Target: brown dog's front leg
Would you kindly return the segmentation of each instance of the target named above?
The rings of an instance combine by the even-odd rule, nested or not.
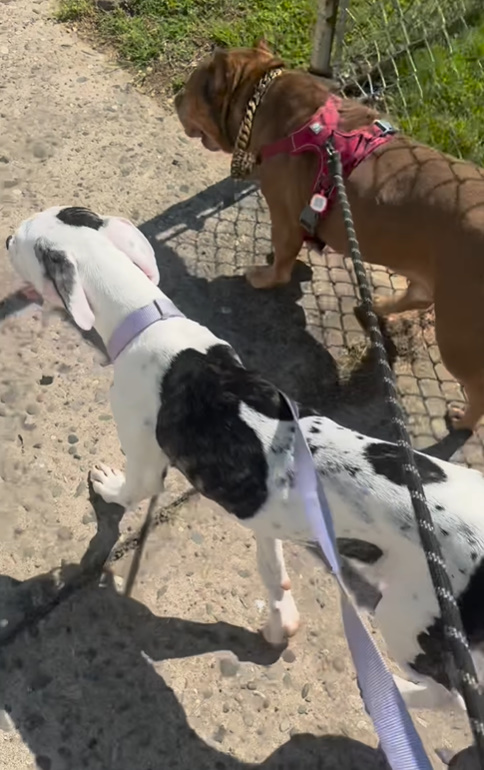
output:
[[[285,221],[280,211],[274,212],[270,205],[271,215],[271,234],[274,253],[274,258],[271,265],[258,266],[249,270],[246,275],[249,282],[255,289],[268,289],[289,283],[295,262],[303,244],[303,234],[298,221],[294,222],[290,214]]]

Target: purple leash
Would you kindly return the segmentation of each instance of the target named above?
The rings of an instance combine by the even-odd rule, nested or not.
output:
[[[383,751],[392,770],[432,770],[432,766],[393,677],[355,607],[343,581],[340,562],[329,505],[320,477],[316,470],[309,447],[299,425],[297,406],[283,394],[296,422],[295,451],[296,484],[304,501],[306,513],[314,536],[319,545],[328,568],[335,577],[339,587],[344,629],[357,674],[360,691],[365,707],[373,722]]]

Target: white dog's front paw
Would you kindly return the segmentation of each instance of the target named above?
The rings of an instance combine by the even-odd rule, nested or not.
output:
[[[268,643],[275,646],[280,646],[286,643],[287,639],[295,634],[299,627],[300,617],[290,590],[284,592],[283,599],[276,603],[276,607],[273,607],[268,621],[262,630],[262,634]]]
[[[125,487],[125,475],[120,471],[112,469],[104,464],[100,463],[91,470],[91,479],[94,491],[98,494],[108,503],[116,503],[123,506],[125,505],[123,492]]]

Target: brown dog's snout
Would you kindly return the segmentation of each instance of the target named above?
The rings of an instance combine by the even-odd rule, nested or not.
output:
[[[13,236],[9,235],[6,240],[6,249],[8,250]]]

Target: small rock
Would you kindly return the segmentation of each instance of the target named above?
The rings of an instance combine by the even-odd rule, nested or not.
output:
[[[279,727],[280,732],[283,733],[289,732],[291,728],[291,724],[289,720],[285,719],[280,722]]]
[[[252,691],[257,690],[257,683],[254,681],[249,681],[247,684],[247,689]]]
[[[213,739],[218,743],[222,743],[226,735],[226,728],[222,725],[220,725],[217,729],[213,735]]]
[[[73,535],[72,531],[69,527],[63,526],[58,529],[57,534],[58,538],[63,541],[68,541],[72,539]]]
[[[36,403],[29,403],[26,408],[26,412],[30,415],[35,415],[39,413],[39,405]]]
[[[46,147],[42,144],[38,142],[36,142],[32,147],[33,156],[39,159],[44,159],[48,156],[48,152]]]
[[[204,538],[202,534],[197,532],[193,532],[191,536],[191,540],[195,543],[199,545],[200,545],[204,542]]]
[[[251,576],[251,572],[249,570],[245,569],[240,569],[238,572],[239,576],[243,578],[248,578]]]
[[[69,444],[73,445],[79,442],[79,439],[76,434],[72,433],[70,434],[69,434],[67,439]]]
[[[235,659],[231,658],[222,658],[219,663],[220,671],[223,677],[232,677],[236,676],[237,672],[239,671],[240,665],[239,661]]]
[[[302,698],[304,699],[308,696],[310,689],[310,685],[309,683],[305,683],[302,689],[301,694]]]
[[[297,710],[300,715],[304,715],[308,713],[308,710],[306,706],[302,705],[300,705]]]
[[[296,660],[296,656],[294,652],[290,648],[286,648],[282,654],[282,659],[287,663],[292,663]]]
[[[157,594],[157,598],[158,600],[162,598],[166,593],[168,589],[168,587],[169,586],[165,585],[158,589]]]
[[[52,489],[51,492],[53,497],[56,498],[62,495],[63,489],[61,485],[57,484],[55,484]]]
[[[339,673],[343,673],[345,670],[345,663],[343,659],[338,657],[337,657],[333,659],[332,663],[334,670],[338,672]]]
[[[99,420],[102,421],[108,421],[112,419],[112,416],[109,414],[102,414],[99,416]]]
[[[76,498],[82,495],[87,489],[87,485],[85,481],[81,481],[78,485],[75,491],[74,495]],[[95,519],[94,515],[91,512],[91,518],[88,520],[91,521]]]
[[[291,688],[293,685],[292,679],[289,673],[285,673],[282,680],[284,685],[289,688]]]
[[[213,695],[213,691],[209,688],[207,688],[207,689],[203,691],[203,695],[204,699],[210,699]]]
[[[45,386],[47,386],[53,383],[54,379],[54,377],[49,375],[43,375],[39,381],[40,385]]]
[[[222,707],[223,714],[224,713],[229,713],[230,709],[230,708],[229,704],[225,702]]]

